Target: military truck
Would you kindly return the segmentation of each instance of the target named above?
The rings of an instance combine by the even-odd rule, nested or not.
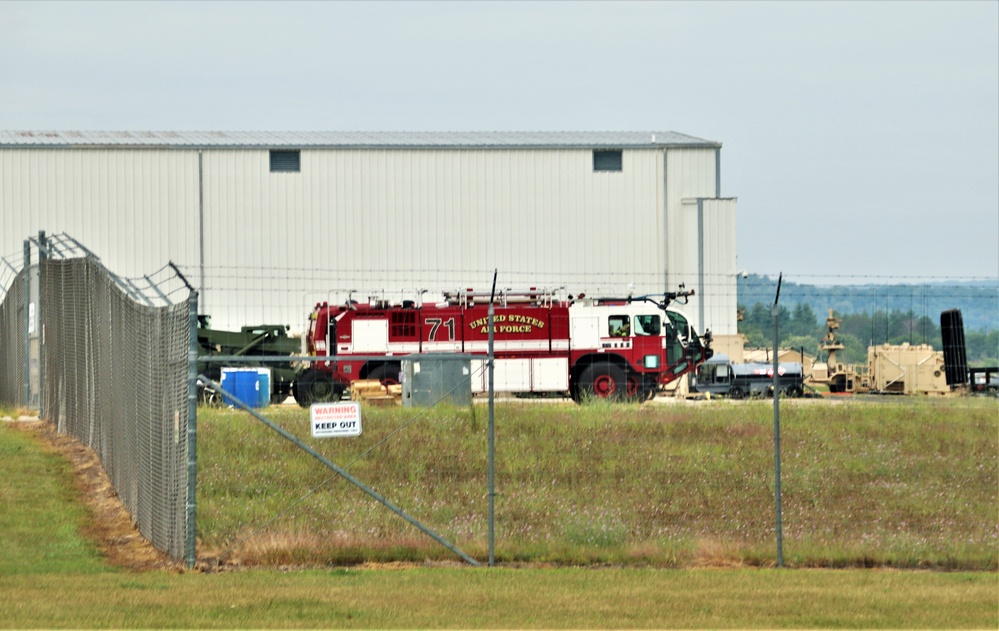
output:
[[[199,359],[215,355],[256,357],[261,356],[294,355],[300,351],[300,339],[288,336],[289,325],[262,325],[244,326],[238,331],[231,331],[211,329],[209,315],[198,315],[198,346],[199,360],[197,366],[198,372],[219,384],[224,365],[219,362],[210,362]],[[268,362],[232,363],[241,367],[265,367],[271,370],[271,403],[282,403],[290,394],[298,372],[291,362]],[[221,404],[221,394],[199,384],[199,400],[208,404]]]

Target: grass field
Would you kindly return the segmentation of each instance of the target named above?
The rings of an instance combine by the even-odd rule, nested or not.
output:
[[[282,573],[270,569],[227,574],[116,573],[0,575],[0,626],[10,628],[605,628],[997,628],[996,574],[844,570],[799,570],[471,569],[420,568],[401,570],[341,569]]]
[[[654,549],[632,559],[631,566],[547,567],[541,557],[603,555],[611,558],[632,546],[630,531],[597,544],[580,535],[575,546],[545,544],[546,538],[503,534],[516,522],[503,517],[497,540],[536,541],[534,564],[474,569],[454,562],[421,562],[406,566],[360,566],[290,571],[262,568],[216,573],[167,571],[131,572],[108,566],[95,543],[80,534],[90,518],[73,486],[71,468],[61,456],[44,448],[35,432],[0,423],[0,465],[3,471],[0,522],[0,627],[9,628],[276,628],[830,628],[999,628],[999,575],[995,571],[997,414],[994,401],[959,407],[909,408],[895,414],[890,408],[878,412],[891,426],[939,417],[947,432],[931,438],[923,430],[910,446],[887,427],[880,432],[860,418],[836,421],[822,412],[788,411],[785,449],[807,454],[847,451],[851,455],[825,459],[825,477],[882,481],[886,461],[902,466],[899,477],[911,490],[912,501],[890,503],[891,525],[917,514],[933,527],[949,529],[938,541],[965,536],[964,564],[991,567],[992,571],[932,571],[881,569],[662,569]],[[578,441],[562,430],[558,407],[521,421],[533,430],[515,430],[516,408],[500,413],[497,450],[507,441],[504,469],[496,488],[505,499],[541,511],[530,480],[558,474],[556,485],[595,487],[631,477],[613,474],[612,437],[631,425],[628,415],[643,415],[667,437],[657,444],[673,475],[718,475],[719,469],[704,461],[695,445],[732,434],[758,442],[766,430],[748,430],[740,424],[765,424],[765,406],[718,406],[710,416],[729,420],[695,430],[702,408],[612,410],[604,425],[597,407],[581,411],[574,420],[591,435]],[[281,444],[260,436],[246,417],[229,413],[203,414],[201,465],[204,481],[213,467],[226,468],[234,457],[250,469],[242,474],[250,505],[238,526],[201,533],[243,532],[291,501],[299,488],[286,481],[298,476],[318,482],[323,476],[298,456],[285,458]],[[338,463],[352,460],[337,449],[355,449],[351,471],[392,489],[377,473],[390,477],[420,466],[392,500],[420,495],[430,466],[412,453],[392,457],[362,453],[378,441],[371,435],[369,445],[343,443],[324,446]],[[593,443],[606,443],[601,464],[588,474],[567,465],[538,473],[529,465],[548,448],[516,435],[542,428],[563,453],[565,462],[574,462]],[[453,410],[415,422],[439,425],[449,433],[481,434],[484,417],[470,419]],[[718,497],[752,483],[711,488],[691,484],[690,503],[707,511],[739,505]],[[720,538],[711,554],[718,565],[756,562],[739,547]],[[913,565],[946,567],[956,555],[930,543],[908,557],[924,559]],[[843,493],[834,483],[789,482],[814,477],[786,470],[787,486],[829,490],[820,506]],[[634,476],[653,479],[665,469],[641,460],[642,449],[616,448],[638,458]],[[407,533],[401,556],[438,552]],[[855,512],[892,494],[848,499],[846,506]],[[280,520],[264,531],[274,544],[291,533]],[[391,545],[358,542],[354,554],[384,553]],[[669,510],[693,520],[696,512],[678,498]],[[440,462],[452,462],[454,452],[439,453],[443,443],[426,438]],[[631,521],[634,498],[615,509],[622,523]],[[376,432],[381,416],[365,412],[365,436]],[[461,480],[459,465],[433,478],[443,483]],[[406,414],[386,410],[384,424],[406,425]],[[288,496],[262,501],[268,495],[251,489],[286,488]],[[202,519],[217,492],[202,486]],[[860,550],[873,560],[880,553],[870,541]],[[811,427],[812,414],[839,429]],[[884,485],[864,483],[855,490],[860,496]],[[394,540],[394,526],[370,534]],[[705,450],[708,456],[732,449],[728,443]],[[752,449],[728,462],[755,461]],[[222,511],[208,520],[238,522]],[[284,423],[290,427],[301,421],[290,410]],[[933,516],[942,510],[956,513],[944,522]],[[338,494],[363,496],[336,483]],[[302,516],[291,518],[302,537]],[[694,554],[673,564],[696,564]],[[619,496],[642,495],[623,486]],[[785,542],[788,553],[797,545],[790,536]],[[299,554],[317,555],[311,543]],[[805,443],[822,442],[823,449],[805,447]],[[834,558],[851,558],[836,548]]]
[[[496,412],[496,560],[502,563],[607,564],[639,567],[772,566],[776,561],[772,406],[766,403],[713,402],[699,405],[505,405]],[[879,567],[996,570],[999,557],[999,406],[994,399],[890,399],[873,403],[790,402],[782,406],[782,470],[784,559],[792,567]],[[244,412],[204,410],[199,421],[199,528],[206,555],[253,564],[328,564],[455,559],[453,555]],[[365,408],[363,434],[358,438],[311,439],[306,411],[279,406],[266,414],[475,558],[488,559],[486,410]]]

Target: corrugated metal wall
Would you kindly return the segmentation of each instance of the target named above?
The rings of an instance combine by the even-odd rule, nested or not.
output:
[[[22,252],[22,241],[42,230],[51,234],[65,232],[98,255],[109,269],[123,276],[135,276],[153,272],[170,261],[196,263],[198,254],[197,224],[198,210],[197,152],[124,148],[117,149],[0,149],[0,256]]]
[[[267,149],[203,149],[204,288],[202,310],[213,315],[213,325],[226,328],[259,323],[285,323],[301,330],[311,305],[337,291],[356,289],[361,300],[374,290],[488,288],[495,267],[501,287],[566,286],[571,292],[601,295],[664,291],[668,255],[669,283],[695,285],[698,269],[697,223],[682,198],[715,196],[715,152],[711,149],[624,149],[622,172],[594,172],[590,149],[302,149],[300,173],[270,173]],[[41,230],[68,233],[98,254],[109,268],[126,276],[147,273],[173,259],[197,286],[202,272],[199,250],[199,159],[197,149],[0,149],[3,253],[20,252],[22,239]],[[735,308],[728,317],[734,333]]]
[[[667,194],[666,221],[666,260],[669,286],[674,288],[681,283],[697,292],[684,309],[700,331],[709,327],[714,335],[733,335],[737,333],[736,310],[736,282],[735,199],[719,200],[716,155],[715,148],[668,149],[665,176]]]
[[[703,283],[703,312],[699,314],[700,330],[709,329],[716,335],[735,335],[737,331],[736,315],[737,307],[737,280],[735,270],[736,232],[736,201],[732,199],[704,199],[702,203],[702,212],[704,248],[701,260]]]

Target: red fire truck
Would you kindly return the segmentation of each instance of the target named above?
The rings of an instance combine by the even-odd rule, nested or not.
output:
[[[330,361],[314,363],[295,380],[293,393],[300,405],[340,399],[354,379],[378,379],[384,384],[399,383],[403,359],[414,354],[461,353],[471,355],[472,392],[485,392],[487,381],[485,367],[489,335],[489,302],[493,301],[494,385],[496,391],[522,393],[566,393],[578,402],[590,397],[642,401],[652,397],[662,386],[695,369],[710,357],[710,332],[699,338],[682,313],[667,306],[674,301],[685,303],[692,291],[620,299],[568,297],[556,291],[530,289],[526,291],[478,292],[471,290],[444,293],[441,302],[371,300],[365,304],[348,299],[342,304],[317,303],[311,314],[305,344],[308,355],[330,357]]]

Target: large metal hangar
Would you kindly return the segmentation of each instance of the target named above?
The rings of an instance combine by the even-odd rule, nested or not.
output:
[[[720,342],[736,334],[735,199],[721,197],[721,143],[672,132],[81,132],[0,131],[0,256],[21,253],[23,239],[41,232],[70,234],[100,257],[108,268],[124,276],[143,276],[172,260],[200,291],[200,310],[211,315],[214,327],[236,327],[250,323],[287,323],[299,331],[316,301],[339,300],[350,291],[358,301],[385,291],[387,297],[467,288],[488,289],[497,269],[499,287],[565,288],[566,293],[594,296],[640,295],[675,291],[681,284],[697,293],[684,308],[699,332],[709,328]]]

